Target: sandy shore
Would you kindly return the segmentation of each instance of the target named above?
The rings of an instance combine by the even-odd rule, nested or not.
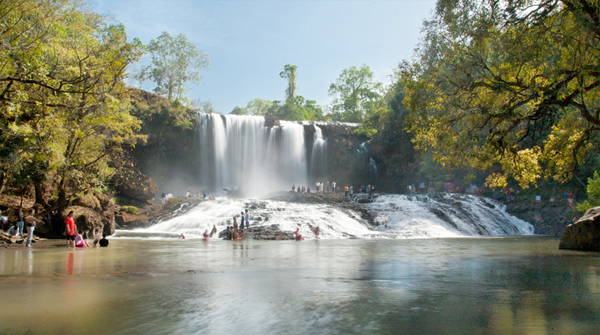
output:
[[[34,240],[32,244],[31,249],[50,248],[54,248],[61,247],[66,248],[66,239],[50,239],[40,238]],[[19,243],[14,242],[10,243],[4,240],[0,240],[0,249],[5,248],[27,248],[24,243],[25,242]],[[16,240],[20,241],[21,239]]]

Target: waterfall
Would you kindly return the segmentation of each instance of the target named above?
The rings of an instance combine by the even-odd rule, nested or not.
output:
[[[263,195],[273,191],[289,189],[292,184],[309,186],[311,180],[327,173],[326,142],[319,128],[316,132],[311,150],[311,162],[316,162],[319,166],[309,166],[308,154],[305,132],[305,125],[294,122],[280,121],[280,126],[270,128],[266,127],[264,118],[259,116],[245,116],[210,114],[199,113],[198,117],[199,121],[200,155],[200,185],[209,192],[222,193],[223,189],[242,189],[246,195],[253,196]]]
[[[315,132],[313,136],[313,143],[311,159],[311,167],[310,171],[312,176],[318,180],[325,180],[327,176],[327,140],[323,138],[322,132],[321,128],[315,125]]]

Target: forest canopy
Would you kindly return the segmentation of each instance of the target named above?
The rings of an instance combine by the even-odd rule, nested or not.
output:
[[[88,11],[76,2],[65,0],[47,1],[22,0],[0,2],[0,167],[7,177],[4,182],[17,188],[35,184],[37,202],[45,205],[43,185],[48,181],[57,186],[56,204],[60,206],[66,202],[68,194],[101,185],[112,173],[109,162],[119,156],[122,145],[135,143],[138,139],[139,121],[130,115],[122,105],[126,92],[124,80],[128,66],[140,58],[142,51],[140,40],[128,41],[123,25],[112,22],[105,17]]]
[[[512,177],[523,187],[535,184],[543,177],[551,177],[558,181],[568,180],[578,166],[597,153],[600,118],[599,102],[600,98],[600,10],[598,2],[583,0],[507,1],[439,0],[433,17],[424,24],[424,38],[414,60],[402,62],[399,70],[406,92],[405,103],[410,111],[409,124],[417,149],[432,151],[434,159],[445,165],[465,165],[494,172],[488,179],[488,185],[505,186],[508,177]]]

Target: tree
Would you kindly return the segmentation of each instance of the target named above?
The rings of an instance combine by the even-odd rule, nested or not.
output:
[[[402,63],[400,67],[402,80],[406,87],[406,103],[410,110],[410,130],[414,133],[416,146],[422,150],[432,150],[434,158],[443,164],[467,165],[481,170],[494,171],[488,179],[488,185],[503,186],[511,176],[524,187],[534,184],[544,176],[550,176],[559,181],[567,181],[592,149],[598,149],[598,132],[600,124],[600,63],[600,22],[597,17],[600,7],[597,1],[578,0],[510,1],[439,0],[433,18],[424,24],[425,38],[417,53],[415,61]]]
[[[577,206],[577,210],[584,212],[591,208],[595,207],[600,206],[600,177],[597,171],[593,172],[593,177],[588,179],[587,191],[588,199],[583,202]]]
[[[284,71],[280,72],[280,77],[288,80],[288,86],[286,90],[286,103],[293,104],[295,97],[297,85],[296,84],[296,72],[297,66],[295,65],[286,64],[284,67]]]
[[[373,73],[367,65],[363,65],[360,69],[355,66],[344,69],[336,80],[336,82],[331,84],[329,90],[329,95],[334,98],[331,108],[334,120],[349,122],[361,122],[367,113],[375,108],[377,100],[381,97],[382,84],[375,81]]]
[[[296,96],[296,66],[287,64],[284,69],[280,74],[280,77],[288,80],[288,86],[286,89],[286,99],[283,103],[279,101],[267,102],[260,99],[256,99],[250,102],[246,108],[233,111],[239,113],[247,114],[259,112],[260,113],[266,113],[261,115],[273,116],[283,120],[324,120],[322,108],[313,100],[307,100],[301,95]]]
[[[189,83],[200,84],[201,80],[201,71],[207,69],[209,64],[209,59],[205,51],[198,49],[194,44],[190,43],[184,34],[180,34],[173,38],[166,32],[162,32],[160,36],[156,39],[151,40],[147,48],[151,56],[151,64],[145,67],[139,76],[142,80],[149,79],[155,82],[157,86],[154,90],[157,94],[167,97],[170,100],[183,98],[186,92],[186,85]]]
[[[246,107],[241,108],[237,106],[229,113],[232,115],[255,115],[262,116],[266,115],[266,114],[273,104],[273,101],[257,98],[256,98],[247,103]]]
[[[3,19],[1,37],[0,100],[1,107],[0,130],[0,166],[10,175],[13,185],[20,187],[28,183],[34,183],[37,202],[46,205],[43,195],[43,182],[52,181],[57,187],[56,205],[60,209],[68,203],[68,191],[79,192],[102,184],[112,173],[109,164],[111,156],[119,152],[122,145],[135,143],[139,138],[135,133],[140,123],[126,112],[120,100],[125,94],[124,79],[128,65],[136,61],[141,54],[141,44],[138,39],[128,43],[124,27],[96,14],[87,12],[76,3],[65,0],[43,2],[24,0],[17,2],[1,2],[0,15]]]

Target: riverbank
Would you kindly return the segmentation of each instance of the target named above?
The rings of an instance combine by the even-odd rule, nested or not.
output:
[[[54,239],[40,238],[34,235],[34,239],[32,241],[32,245],[30,248],[26,247],[23,238],[10,238],[4,233],[0,233],[0,248],[11,248],[34,249],[48,249],[62,247],[66,248],[66,239]]]

